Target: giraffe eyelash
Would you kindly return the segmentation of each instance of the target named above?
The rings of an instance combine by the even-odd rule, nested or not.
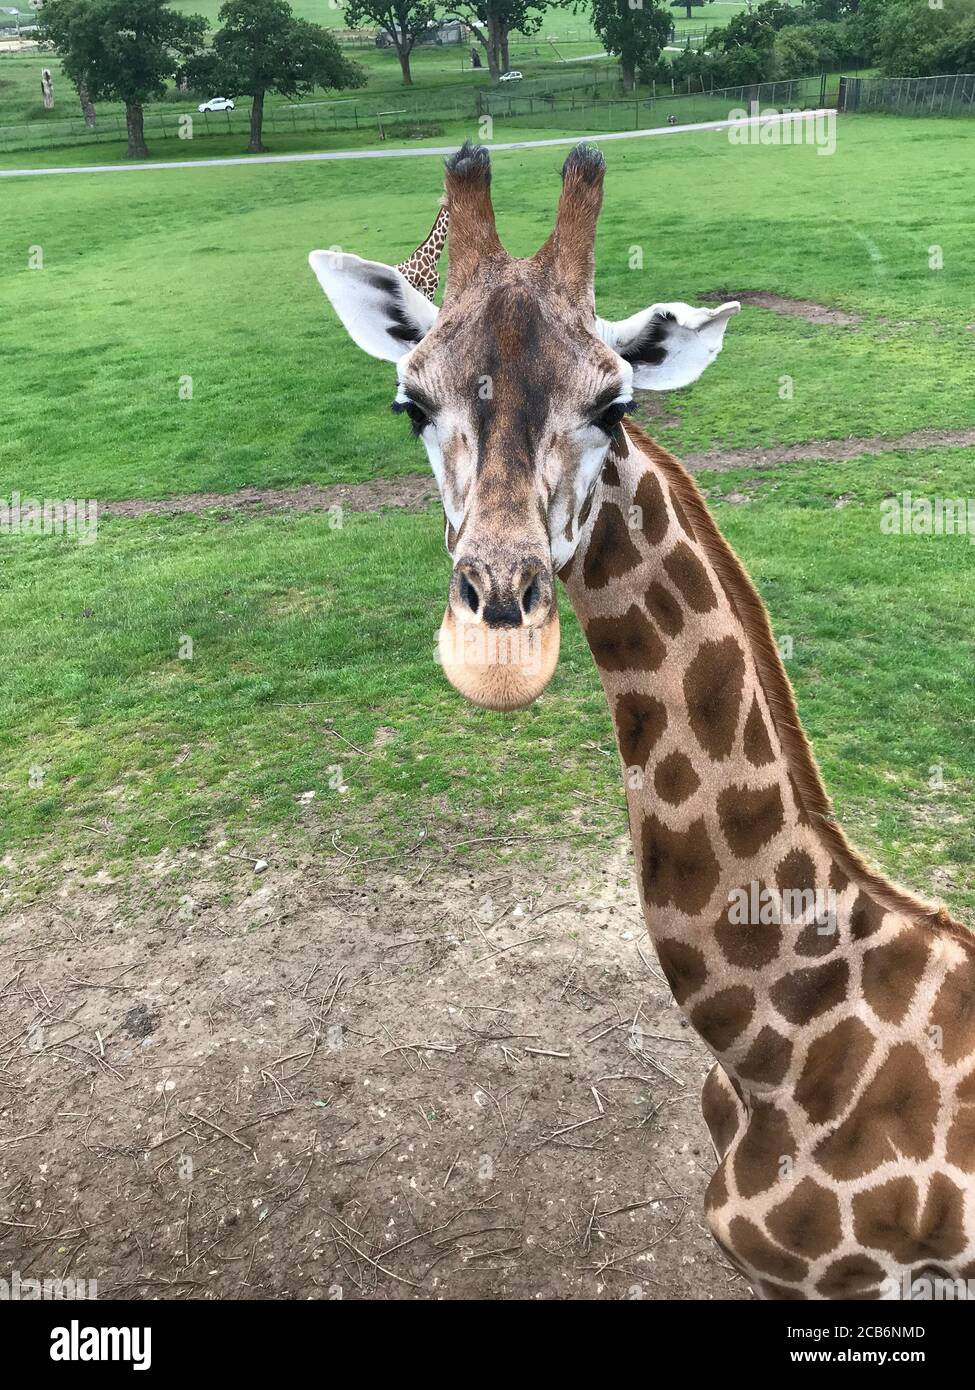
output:
[[[610,406],[594,419],[592,423],[607,434],[612,434],[624,416],[633,410],[634,404],[633,399],[613,402]]]
[[[412,400],[396,398],[390,407],[394,414],[406,413],[410,420],[414,436],[419,436],[423,430],[430,422],[430,416]]]

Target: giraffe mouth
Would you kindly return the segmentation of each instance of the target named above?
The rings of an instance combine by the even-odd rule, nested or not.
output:
[[[439,658],[449,681],[457,691],[473,704],[496,711],[514,710],[530,705],[544,692],[556,667],[560,645],[560,629],[557,608],[553,605],[550,615],[544,623],[532,626],[493,626],[483,622],[460,620],[448,606],[438,634]]]

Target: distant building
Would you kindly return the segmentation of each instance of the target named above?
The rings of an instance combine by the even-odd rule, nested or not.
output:
[[[428,28],[417,40],[417,45],[431,45],[440,46],[452,44],[463,44],[466,40],[466,26],[461,20],[447,20],[432,24]],[[376,46],[380,48],[389,48],[393,46],[391,38],[385,30],[380,30],[376,37]],[[396,26],[398,33],[400,26]]]

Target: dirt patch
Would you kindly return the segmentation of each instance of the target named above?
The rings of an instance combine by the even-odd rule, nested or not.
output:
[[[152,891],[133,909],[115,886],[64,885],[54,906],[7,913],[0,940],[0,1274],[97,1279],[99,1296],[141,1298],[742,1298],[748,1295],[703,1227],[701,1203],[714,1160],[699,1113],[699,1092],[710,1059],[676,1009],[646,938],[623,843],[598,864],[567,861],[552,871],[495,860],[487,873],[458,865],[422,866],[349,881],[339,860],[273,866],[260,877],[227,856],[164,857],[143,869]]]
[[[679,427],[682,419],[667,409],[661,395],[650,392],[638,392],[632,414],[636,423],[650,434],[655,429],[667,429]]]
[[[99,516],[135,517],[143,515],[200,514],[215,510],[219,512],[246,511],[255,512],[327,510],[335,505],[354,512],[377,511],[390,508],[421,510],[438,495],[435,481],[430,473],[390,478],[379,478],[360,484],[313,485],[284,489],[245,488],[229,494],[204,493],[188,494],[160,500],[134,499],[99,503]]]
[[[851,438],[842,440],[824,440],[792,445],[744,449],[716,448],[702,453],[682,455],[681,462],[689,472],[712,471],[726,471],[742,468],[764,469],[802,461],[845,462],[860,456],[941,446],[960,447],[975,446],[975,427],[955,430],[923,429],[895,439],[880,437]]]
[[[439,497],[431,474],[417,474],[388,479],[379,478],[365,483],[278,489],[245,488],[231,494],[189,494],[161,500],[133,499],[99,503],[99,517],[215,513],[228,517],[237,512],[260,514],[278,511],[315,511],[337,506],[351,512],[381,511],[389,508],[420,511]],[[721,471],[752,467],[763,469],[801,461],[847,461],[858,456],[931,447],[975,447],[975,428],[952,430],[923,429],[899,438],[871,437],[813,441],[795,445],[737,449],[719,447],[702,453],[678,455],[688,472]],[[655,401],[650,405],[642,401],[636,413],[637,421],[651,421],[659,428],[671,428],[682,423]]]
[[[150,1012],[145,1003],[141,1003],[130,1009],[121,1022],[122,1030],[126,1036],[133,1038],[144,1039],[150,1036],[158,1025],[160,1020],[159,1014]]]
[[[782,315],[800,318],[812,324],[835,326],[854,326],[863,322],[863,316],[854,314],[810,301],[792,298],[764,291],[721,289],[697,295],[697,298],[706,303],[722,303],[732,300],[754,305]]]

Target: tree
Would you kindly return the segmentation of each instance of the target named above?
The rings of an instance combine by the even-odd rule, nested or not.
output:
[[[509,66],[509,42],[512,31],[527,35],[534,34],[540,27],[550,0],[462,0],[454,6],[454,11],[468,26],[485,51],[492,81],[496,81]]]
[[[723,83],[729,87],[737,87],[765,81],[769,79],[772,62],[772,47],[759,49],[749,44],[743,44],[724,54],[723,73]]]
[[[180,65],[201,50],[208,24],[202,16],[183,14],[170,9],[165,0],[48,0],[39,18],[42,37],[52,44],[62,59],[63,72],[86,93],[90,101],[115,100],[125,104],[128,140],[127,157],[148,158],[144,135],[144,102],[164,95],[168,81],[174,77]]]
[[[803,0],[801,12],[804,23],[806,19],[833,22],[856,13],[859,7],[860,0]]]
[[[76,83],[76,87],[86,128],[93,129],[96,123],[96,112],[85,79],[80,77]]]
[[[672,22],[668,13],[653,0],[644,0],[631,8],[631,0],[593,0],[592,9],[593,27],[607,51],[619,57],[624,89],[630,92],[635,88],[638,69],[647,69],[656,64],[669,36]]]
[[[785,79],[804,76],[815,73],[821,65],[821,49],[807,25],[796,25],[785,28],[776,35],[772,50],[771,75],[774,79]]]
[[[297,19],[286,0],[227,0],[218,13],[223,27],[215,34],[212,51],[196,57],[185,66],[185,78],[197,91],[208,86],[226,95],[248,94],[251,100],[249,153],[265,150],[262,137],[265,94],[271,91],[288,98],[309,94],[317,88],[359,87],[365,83],[365,75],[359,65],[349,62],[342,54],[334,37],[317,24]]]
[[[890,5],[884,10],[878,26],[878,40],[876,56],[881,72],[888,76],[917,77],[960,70],[952,62],[964,59],[964,44],[956,53],[952,47],[975,17],[975,5],[972,0],[945,0],[939,9],[931,9],[926,0],[904,0]]]
[[[859,0],[856,12],[847,20],[855,37],[856,47],[865,62],[873,63],[879,46],[880,28],[885,12],[890,6],[892,0]]]
[[[939,73],[964,74],[975,73],[975,16],[953,27],[938,50],[937,56]]]
[[[670,0],[672,8],[684,8],[688,20],[692,19],[692,7],[702,7],[706,0]]]
[[[345,7],[346,20],[352,28],[360,27],[364,20],[373,22],[389,37],[398,56],[405,84],[412,85],[410,61],[415,43],[436,20],[437,0],[347,0]]]
[[[777,32],[787,25],[797,22],[797,11],[777,0],[767,0],[750,13],[741,13],[733,17],[725,27],[712,33],[711,40],[727,53],[744,46],[757,51],[770,50]]]

